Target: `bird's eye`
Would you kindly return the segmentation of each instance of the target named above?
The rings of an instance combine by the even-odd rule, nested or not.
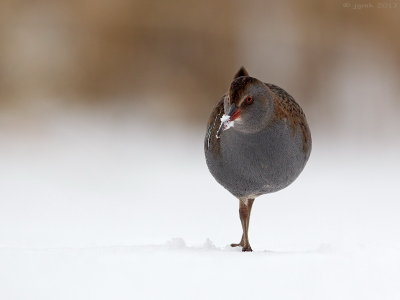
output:
[[[253,103],[253,98],[251,96],[247,96],[245,100],[245,103],[248,104],[248,105]]]

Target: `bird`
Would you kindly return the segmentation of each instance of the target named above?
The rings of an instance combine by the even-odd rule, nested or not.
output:
[[[204,144],[204,149],[207,166],[214,179],[239,200],[239,213],[242,229],[242,236],[240,242],[231,244],[232,247],[241,247],[243,252],[252,252],[248,234],[251,211],[255,199],[262,195],[279,191],[293,183],[303,170],[310,156],[312,145],[311,133],[304,113],[302,109],[292,96],[279,86],[261,81],[255,77],[251,77],[245,68],[241,67],[235,75],[228,90],[221,98],[212,111],[208,121]]]

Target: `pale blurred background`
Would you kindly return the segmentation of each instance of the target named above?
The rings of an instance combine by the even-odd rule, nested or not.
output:
[[[194,299],[193,290],[200,299],[219,298],[290,299],[399,299],[400,255],[400,193],[398,189],[400,161],[400,1],[286,1],[170,0],[166,1],[128,0],[13,1],[1,0],[0,5],[0,283],[0,297],[7,299],[160,299]],[[250,261],[238,252],[230,252],[223,247],[239,240],[241,231],[237,200],[214,181],[206,167],[203,151],[203,139],[209,114],[220,97],[228,88],[234,74],[242,64],[255,77],[283,87],[301,104],[307,116],[313,137],[313,150],[308,164],[297,181],[284,190],[255,200],[249,237],[255,253]]]
[[[104,209],[101,213],[124,221],[131,233],[114,232],[129,240],[147,228],[132,228],[132,210],[143,216],[151,213],[151,207],[174,200],[165,210],[181,205],[187,196],[181,192],[182,186],[193,186],[204,191],[211,185],[232,199],[208,174],[203,155],[203,138],[208,117],[218,99],[228,88],[233,75],[243,64],[253,76],[282,87],[292,94],[302,106],[308,118],[313,136],[313,153],[306,174],[321,176],[312,169],[313,164],[327,175],[334,173],[327,165],[335,165],[337,172],[345,174],[361,167],[367,170],[347,183],[368,187],[364,177],[379,176],[375,181],[396,180],[385,168],[397,168],[400,131],[400,8],[397,2],[283,1],[92,1],[4,1],[0,2],[0,146],[1,178],[0,201],[4,215],[20,226],[22,236],[36,240],[27,233],[38,225],[37,235],[42,237],[41,219],[36,217],[46,215],[50,224],[60,221],[65,209],[75,202],[78,211],[87,200],[88,205],[102,203]],[[118,208],[126,217],[122,218],[108,210]],[[181,221],[168,219],[165,215],[165,223],[179,225]],[[24,227],[18,221],[31,219],[33,223]],[[188,202],[188,208],[208,205]],[[155,189],[162,194],[158,197],[148,196]],[[5,239],[14,242],[15,234]],[[193,177],[185,176],[187,171],[193,173]],[[105,225],[102,220],[93,227]],[[67,227],[65,234],[74,235]],[[212,192],[203,195],[212,199]],[[70,224],[67,216],[64,225]]]
[[[203,139],[208,116],[221,95],[227,90],[234,74],[243,64],[251,75],[284,88],[301,104],[308,118],[313,136],[313,154],[301,180],[341,173],[360,172],[345,184],[363,187],[353,192],[366,192],[371,185],[398,179],[400,124],[400,6],[398,2],[282,1],[90,1],[5,1],[0,2],[0,191],[4,244],[33,243],[41,239],[51,244],[52,237],[61,244],[68,244],[78,237],[83,244],[100,242],[92,233],[100,226],[108,227],[110,237],[134,242],[133,237],[148,238],[147,229],[155,234],[169,224],[181,228],[182,220],[168,217],[165,211],[186,204],[191,213],[200,213],[210,203],[186,202],[191,194],[210,200],[216,197],[205,190],[212,186],[232,202],[232,197],[216,183],[208,173],[203,156]],[[134,226],[142,217],[153,213],[158,204],[165,223],[161,226]],[[75,231],[69,225],[72,217],[84,222],[93,217],[86,236],[79,221]],[[329,190],[336,188],[338,194],[342,188],[336,179],[326,181]],[[51,226],[43,228],[45,219],[51,225],[62,223],[63,236]],[[20,233],[5,230],[9,225],[8,217]],[[86,204],[87,211],[80,218],[75,215]],[[229,202],[233,212],[237,204]],[[160,240],[170,238],[159,233]],[[190,190],[183,194],[183,186]],[[161,195],[153,196],[155,189]],[[320,204],[330,206],[328,201]]]
[[[64,111],[82,112],[88,115],[101,111],[109,119],[131,119],[135,113],[157,122],[175,122],[203,127],[210,111],[217,100],[227,89],[233,74],[243,64],[252,75],[286,88],[304,107],[314,132],[319,131],[324,135],[351,135],[354,140],[363,141],[368,137],[389,137],[399,130],[400,48],[400,23],[398,2],[294,1],[146,1],[13,1],[3,0],[0,4],[0,131],[17,128],[33,130],[47,118]]]

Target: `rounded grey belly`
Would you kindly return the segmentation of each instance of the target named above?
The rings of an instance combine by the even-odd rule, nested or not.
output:
[[[296,179],[303,169],[308,157],[303,150],[303,141],[299,133],[295,135],[285,128],[281,130],[266,131],[260,134],[249,135],[245,135],[229,130],[225,132],[221,137],[221,141],[220,153],[206,153],[207,163],[212,174],[218,182],[234,195],[240,197],[258,196],[262,194],[275,192],[286,187]]]

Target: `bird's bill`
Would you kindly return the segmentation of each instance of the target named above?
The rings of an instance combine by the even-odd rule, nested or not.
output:
[[[224,114],[220,119],[221,123],[216,135],[217,138],[220,138],[221,133],[226,130],[234,126],[234,122],[239,116],[240,118],[240,109],[237,108],[235,104],[232,104],[229,109],[228,114]]]

